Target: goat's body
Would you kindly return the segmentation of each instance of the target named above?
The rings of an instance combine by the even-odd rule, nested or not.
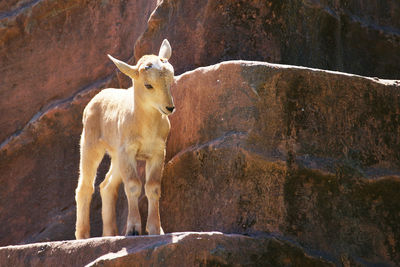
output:
[[[173,79],[173,69],[167,60],[171,54],[170,44],[165,40],[160,49],[159,56],[152,55],[142,57],[136,66],[132,66],[110,57],[120,70],[132,78],[134,87],[127,89],[104,89],[89,102],[84,111],[83,118],[83,129],[81,139],[80,175],[76,192],[77,214],[75,237],[78,239],[90,237],[90,204],[92,195],[94,191],[94,182],[98,166],[106,152],[111,156],[110,168],[100,186],[102,202],[103,236],[118,235],[115,208],[119,186],[123,181],[128,203],[128,215],[125,235],[141,234],[141,220],[138,205],[138,201],[142,188],[142,182],[137,172],[137,160],[146,160],[146,170],[145,193],[148,200],[148,215],[146,228],[149,234],[163,234],[160,221],[159,206],[159,200],[161,193],[161,177],[165,155],[166,142],[170,127],[168,116],[175,109],[170,89]]]
[[[136,112],[141,107],[135,107],[133,88],[126,89],[104,89],[91,100],[85,109],[83,116],[84,134],[82,135],[81,146],[85,140],[89,140],[101,150],[108,152],[112,159],[117,159],[117,149],[125,145],[129,146],[128,150],[136,150],[136,159],[141,160],[147,160],[154,154],[163,153],[165,148],[165,144],[170,128],[170,124],[167,116],[161,114],[157,111],[150,110],[146,112]],[[142,122],[147,120],[151,120],[151,124]],[[84,138],[87,134],[90,138]]]

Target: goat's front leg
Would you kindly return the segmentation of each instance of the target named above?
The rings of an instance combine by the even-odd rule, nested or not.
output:
[[[146,161],[146,176],[145,193],[148,200],[148,215],[146,227],[147,232],[151,235],[155,235],[164,234],[163,229],[161,228],[159,208],[159,201],[161,194],[161,182],[164,159],[165,156],[164,153],[161,155],[153,156],[151,159]]]
[[[130,153],[122,149],[119,155],[119,164],[121,176],[123,177],[124,187],[128,202],[128,214],[125,235],[141,235],[141,219],[138,205],[138,201],[141,191],[142,184],[137,172],[137,168],[136,153],[131,151]]]

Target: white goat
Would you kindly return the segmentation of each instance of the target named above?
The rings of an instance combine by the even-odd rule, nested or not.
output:
[[[165,156],[166,141],[170,128],[170,123],[167,116],[174,111],[174,104],[170,89],[174,76],[173,66],[168,61],[172,52],[169,42],[164,40],[157,55],[147,55],[142,57],[135,66],[131,66],[108,55],[121,72],[132,78],[133,86],[127,90],[121,89],[106,89],[97,94],[87,105],[83,114],[83,130],[81,138],[80,165],[80,174],[76,194],[77,213],[75,238],[80,239],[90,237],[90,204],[94,188],[94,182],[98,165],[107,151],[111,158],[110,168],[100,187],[102,202],[103,236],[118,235],[115,208],[118,193],[118,187],[123,181],[129,209],[125,235],[136,235],[141,234],[141,220],[138,205],[138,198],[141,193],[142,184],[137,172],[137,160],[146,160],[146,176],[145,191],[148,201],[148,216],[146,229],[149,234],[163,234],[160,221],[159,206],[159,200],[161,193],[161,178]]]

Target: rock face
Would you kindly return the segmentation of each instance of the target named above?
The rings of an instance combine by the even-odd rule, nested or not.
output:
[[[92,2],[76,0],[72,1],[60,1],[41,0],[37,1],[6,1],[0,4],[0,60],[2,76],[0,86],[0,113],[8,116],[0,116],[0,143],[12,134],[18,133],[39,110],[46,110],[49,104],[55,101],[65,99],[85,88],[106,78],[115,67],[107,58],[106,54],[111,54],[118,58],[125,60],[133,56],[133,46],[136,40],[145,28],[147,19],[155,6],[155,1],[142,0],[134,1],[108,1]]]
[[[133,45],[145,28],[147,20],[157,1],[56,1],[40,0],[38,1],[3,1],[0,6],[0,66],[2,74],[0,80],[0,172],[0,219],[2,226],[0,230],[0,245],[55,240],[72,239],[75,216],[75,205],[73,196],[77,181],[79,156],[79,137],[82,129],[81,120],[83,108],[100,88],[111,87],[128,87],[130,83],[127,78],[113,75],[115,67],[107,57],[108,53],[125,61],[133,56]],[[98,212],[93,214],[93,235],[101,235],[101,223]],[[100,202],[97,191],[93,203],[94,209],[99,209]],[[98,173],[103,175],[107,167],[106,161]]]
[[[283,0],[225,1],[209,0],[205,1],[185,0],[164,0],[157,6],[148,23],[148,28],[135,46],[135,55],[137,60],[142,54],[153,51],[165,37],[168,37],[177,54],[174,56],[173,63],[179,73],[199,67],[233,59],[255,60],[305,66],[324,69],[336,70],[368,76],[384,78],[398,79],[400,71],[400,16],[400,3],[396,1],[361,1]]]
[[[400,182],[399,175],[400,113],[399,82],[379,80],[333,72],[255,62],[233,61],[191,71],[177,77],[174,92],[177,112],[171,116],[172,128],[167,150],[169,161],[166,167],[163,183],[162,212],[164,228],[167,232],[182,231],[207,231],[214,230],[237,233],[273,232],[295,239],[303,245],[339,257],[358,257],[368,262],[400,262],[399,199]]]
[[[1,161],[0,165],[1,175],[0,199],[1,203],[0,212],[0,219],[3,226],[0,230],[1,245],[50,240],[61,240],[73,237],[73,229],[69,229],[74,223],[75,211],[73,193],[77,183],[79,156],[79,138],[81,130],[81,120],[83,108],[98,90],[94,89],[79,94],[72,100],[58,105],[42,115],[36,120],[26,126],[22,133],[1,147],[0,157]]]
[[[79,157],[79,142],[82,129],[82,117],[83,109],[93,96],[103,88],[111,87],[119,82],[113,77],[96,84],[76,94],[72,98],[50,107],[47,111],[40,114],[24,128],[20,134],[1,146],[0,151],[0,204],[0,220],[3,226],[0,230],[0,245],[74,239],[75,211],[75,202],[74,197],[78,179]],[[109,167],[109,161],[106,156],[98,170],[99,179],[96,180],[96,189],[92,203],[91,221],[92,227],[91,236],[101,236],[102,223],[101,218],[101,201],[98,187]],[[125,220],[127,212],[125,195],[121,192],[118,203],[118,224],[122,232],[125,226]],[[141,212],[146,215],[147,209],[147,202],[142,193],[141,202]],[[143,167],[139,164],[139,173],[143,173]]]
[[[304,247],[342,263],[398,264],[400,247],[398,225],[400,210],[398,193],[400,189],[399,168],[399,123],[400,115],[399,82],[374,79],[334,72],[249,61],[231,61],[208,67],[200,68],[177,77],[173,89],[177,112],[170,116],[172,127],[167,149],[167,158],[162,187],[161,218],[165,232],[188,231],[215,231],[252,234],[266,232],[294,240]],[[99,89],[95,87],[78,94],[72,99],[50,109],[26,127],[22,133],[1,147],[0,170],[4,176],[1,189],[1,243],[8,244],[52,240],[73,239],[75,215],[74,198],[79,155],[78,150],[82,108]],[[97,195],[92,206],[92,236],[101,235],[100,203]],[[119,204],[119,227],[123,230],[126,213],[123,196]],[[106,87],[117,81],[110,79],[98,87]],[[99,171],[101,181],[106,167]],[[141,206],[143,212],[146,204],[143,198]]]
[[[168,153],[162,188],[161,216],[165,232],[188,231],[221,231],[229,233],[250,233],[271,232],[294,240],[303,246],[342,262],[399,263],[400,235],[398,225],[400,210],[398,193],[400,189],[399,168],[399,137],[400,101],[398,81],[378,80],[334,72],[257,62],[231,61],[185,73],[176,78],[173,90],[177,110],[171,117],[172,128],[167,149]],[[27,126],[21,133],[1,148],[0,172],[8,179],[2,178],[0,214],[2,223],[1,244],[52,240],[73,239],[75,214],[74,193],[77,169],[79,156],[78,149],[82,109],[89,99],[99,90],[95,87],[78,94],[71,100],[55,106]],[[100,209],[99,200],[95,198],[92,208],[93,236],[101,235]],[[126,215],[125,204],[119,203],[119,223],[121,231]],[[111,79],[99,87],[106,87],[115,82]]]
[[[226,235],[218,232],[198,233],[176,233],[163,236],[126,237],[119,237],[99,238],[80,241],[71,241],[44,243],[20,246],[12,246],[0,248],[0,262],[6,266],[65,266],[151,266],[155,265],[170,266],[281,266],[285,265],[308,266],[333,266],[333,263],[316,256],[311,256],[302,249],[288,242],[271,237],[260,237],[256,238],[238,235]]]
[[[400,189],[399,168],[400,120],[400,89],[398,81],[377,80],[340,73],[255,62],[233,61],[195,70],[177,77],[174,92],[177,112],[171,116],[172,128],[167,150],[170,160],[166,166],[162,207],[165,228],[166,232],[195,230],[208,231],[212,229],[226,232],[245,233],[263,231],[274,232],[296,239],[302,244],[337,256],[350,255],[372,262],[399,261],[400,250],[399,213],[400,209],[398,193]]]
[[[112,74],[115,68],[104,55],[108,53],[133,63],[132,47],[136,40],[135,59],[147,53],[156,53],[163,38],[171,40],[174,53],[171,61],[179,74],[172,89],[177,110],[170,118],[172,124],[162,188],[161,219],[165,232],[196,231],[216,231],[257,236],[253,238],[238,235],[172,234],[161,237],[117,238],[0,248],[0,262],[11,266],[30,262],[46,265],[56,258],[51,255],[63,255],[65,264],[75,261],[95,265],[130,265],[133,261],[145,264],[175,263],[178,257],[191,265],[269,264],[274,265],[400,265],[400,107],[400,82],[307,68],[250,61],[230,61],[185,72],[196,67],[236,58],[297,64],[389,78],[399,78],[399,3],[392,1],[361,2],[335,1],[158,1],[157,8],[155,1],[65,1],[9,1],[0,3],[0,61],[2,73],[0,87],[0,245],[4,245],[73,239],[75,216],[74,190],[77,184],[82,111],[87,102],[103,87],[128,87],[130,82],[120,74]],[[97,186],[91,209],[92,236],[101,236],[100,201]],[[118,206],[118,226],[122,233],[127,211],[122,189]],[[106,159],[99,168],[96,186],[100,183],[108,166]],[[146,199],[142,197],[140,207],[145,221]],[[82,256],[80,247],[89,252]],[[309,255],[323,255],[324,260]],[[271,233],[277,238],[264,236]]]
[[[370,175],[389,168],[398,170],[400,166],[400,155],[398,150],[400,142],[400,128],[399,120],[400,108],[399,81],[373,79],[354,75],[292,66],[271,64],[259,62],[230,61],[189,72],[177,77],[173,93],[176,100],[177,112],[170,117],[173,124],[168,147],[168,158],[190,146],[208,142],[230,133],[243,133],[249,135],[247,145],[260,153],[268,153],[278,157],[288,156],[293,163],[297,158],[306,155],[315,157],[346,158]],[[303,158],[305,164],[313,158]]]

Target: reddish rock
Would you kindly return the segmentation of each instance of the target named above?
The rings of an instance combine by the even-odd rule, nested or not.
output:
[[[41,241],[71,239],[73,235],[73,225],[75,220],[74,191],[77,182],[79,155],[79,138],[81,130],[82,109],[98,89],[106,86],[119,87],[128,87],[131,82],[122,75],[116,80],[112,74],[116,67],[106,58],[107,53],[122,59],[132,58],[134,42],[145,28],[145,23],[155,5],[155,1],[103,1],[97,3],[84,1],[8,1],[0,3],[0,67],[2,71],[2,78],[0,84],[0,159],[0,220],[3,226],[0,230],[0,245]],[[92,217],[93,223],[93,235],[101,235],[101,222],[99,214],[94,212]],[[92,208],[98,211],[100,207],[98,192],[96,191]],[[98,172],[101,178],[107,168],[107,159]],[[119,205],[124,205],[122,199]]]
[[[167,149],[169,161],[165,170],[161,210],[165,231],[208,231],[212,229],[225,232],[256,233],[262,231],[273,232],[293,238],[304,245],[340,258],[361,259],[373,263],[389,262],[393,264],[400,262],[400,233],[396,223],[399,219],[400,199],[397,193],[400,189],[399,154],[400,113],[399,82],[373,79],[340,73],[257,62],[233,61],[194,70],[177,77],[174,92],[176,111],[171,117],[172,127]]]
[[[331,1],[309,0],[283,1],[279,0],[227,1],[163,0],[159,4],[149,20],[147,29],[135,46],[135,56],[137,60],[142,54],[152,51],[158,47],[163,38],[168,37],[175,52],[171,61],[179,74],[195,68],[233,59],[254,60],[305,66],[323,69],[336,70],[368,76],[395,79],[399,79],[400,67],[400,19],[398,15],[400,11],[400,2],[387,0],[381,1]]]
[[[77,183],[79,156],[79,138],[82,126],[81,119],[84,105],[99,91],[96,87],[92,89],[78,94],[72,99],[59,104],[39,116],[25,127],[21,133],[2,146],[0,152],[0,184],[0,220],[3,226],[0,230],[0,245],[49,240],[60,240],[73,238],[73,227],[75,214],[74,205],[74,189]]]
[[[114,77],[87,89],[77,94],[72,98],[53,106],[38,116],[25,127],[20,134],[14,137],[0,148],[0,211],[0,220],[3,226],[0,230],[0,245],[15,244],[74,239],[75,215],[75,202],[74,197],[78,179],[79,153],[79,141],[82,130],[82,115],[84,107],[95,94],[99,92],[99,88],[111,87],[118,83]],[[109,167],[109,161],[106,156],[98,171],[98,177],[92,203],[91,220],[92,227],[91,232],[92,236],[101,236],[102,231],[101,212],[101,201],[98,187]],[[126,200],[122,189],[118,205],[118,224],[122,232],[125,226],[126,210]],[[147,215],[147,202],[142,193],[140,205],[144,223]],[[143,173],[143,166],[139,164],[139,173]]]
[[[252,237],[237,235],[227,235],[217,232],[197,233],[177,233],[160,236],[98,238],[79,241],[71,241],[42,243],[20,246],[12,246],[0,248],[0,262],[6,266],[140,266],[261,266],[276,266],[285,265],[308,266],[333,266],[333,263],[320,257],[311,255],[302,248],[289,242],[272,237]]]
[[[52,102],[65,99],[96,82],[103,80],[114,70],[114,66],[105,55],[110,54],[118,58],[125,60],[133,56],[133,46],[136,40],[145,28],[147,19],[155,6],[155,1],[140,0],[136,1],[108,1],[92,2],[76,0],[72,1],[51,1],[47,0],[31,1],[24,1],[6,1],[0,5],[0,67],[1,71],[0,94],[0,129],[0,143],[12,134],[17,133],[41,110],[45,110]]]
[[[258,235],[254,238],[234,235],[174,234],[161,237],[111,238],[0,248],[0,262],[9,265],[130,265],[134,263],[151,264],[188,265],[325,265],[330,263],[312,256],[301,247],[332,259],[333,263],[347,266],[371,264],[400,265],[400,200],[398,194],[400,190],[400,82],[374,79],[334,72],[249,61],[232,61],[194,70],[177,77],[173,90],[177,111],[171,117],[172,128],[168,144],[161,207],[162,223],[165,231],[215,231]],[[103,87],[129,87],[130,81],[122,75],[113,75],[114,65],[104,56],[108,53],[133,63],[132,49],[135,42],[135,58],[157,51],[162,39],[169,38],[174,51],[172,61],[177,73],[230,59],[262,60],[331,69],[387,78],[400,78],[399,4],[394,1],[340,1],[193,1],[169,0],[159,1],[147,24],[147,20],[157,1],[82,1],[14,0],[0,3],[0,66],[3,78],[0,83],[0,206],[0,245],[29,243],[43,241],[73,239],[75,216],[74,192],[77,181],[82,110],[91,97]],[[92,236],[101,236],[100,200],[97,186],[91,209]],[[120,233],[124,227],[127,208],[122,189],[117,209]],[[96,184],[100,183],[108,166],[106,158],[99,169]],[[297,245],[261,234],[266,232],[291,240]],[[140,206],[144,221],[146,216],[146,199],[142,197]]]
[[[186,150],[176,156],[167,164],[162,187],[163,191],[161,206],[163,226],[166,232],[182,231],[208,231],[212,229],[228,233],[241,233],[256,234],[262,232],[272,232],[279,236],[288,237],[313,250],[323,252],[338,260],[344,258],[354,261],[361,260],[373,264],[397,264],[399,260],[399,229],[397,224],[400,207],[398,193],[400,189],[400,177],[386,177],[375,180],[358,177],[351,177],[348,170],[341,169],[342,173],[332,174],[305,168],[288,168],[285,162],[263,156],[245,149],[245,142],[240,142],[236,136],[229,136],[211,143]]]
[[[183,231],[222,231],[228,233],[249,233],[266,232],[281,233],[280,228],[286,224],[285,189],[287,170],[285,162],[259,155],[244,149],[247,137],[243,134],[230,134],[211,142],[185,150],[177,155],[166,165],[163,183],[162,206],[163,229],[168,232]]]
[[[399,173],[400,165],[400,108],[399,81],[381,80],[335,72],[258,62],[230,61],[188,72],[176,78],[173,94],[176,100],[176,112],[170,116],[172,127],[167,149],[168,159],[191,146],[206,143],[230,133],[244,133],[248,136],[246,145],[258,153],[265,154],[309,167],[313,164],[328,171],[333,171],[332,162],[319,161],[318,157],[334,160],[346,160],[355,168],[369,176],[379,176],[384,174]]]

